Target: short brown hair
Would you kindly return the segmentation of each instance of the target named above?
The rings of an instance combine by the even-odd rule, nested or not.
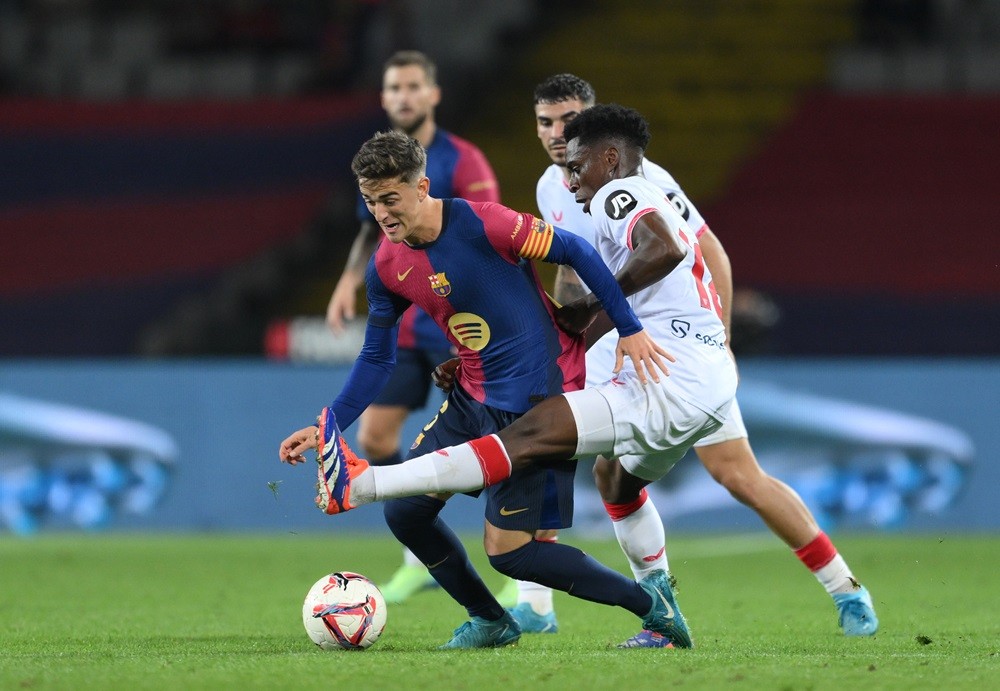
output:
[[[386,131],[377,133],[363,144],[352,160],[351,169],[358,180],[388,180],[398,178],[403,182],[410,184],[415,182],[426,174],[426,152],[418,141],[399,131]]]
[[[421,67],[424,71],[430,84],[435,86],[436,82],[436,65],[427,55],[419,51],[413,50],[402,50],[395,53],[387,59],[383,66],[383,76],[391,67],[401,67],[413,65]]]

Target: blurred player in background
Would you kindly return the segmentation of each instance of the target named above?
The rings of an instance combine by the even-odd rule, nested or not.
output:
[[[723,427],[695,443],[695,452],[712,477],[742,503],[755,511],[770,529],[788,545],[833,598],[839,612],[839,622],[845,634],[855,636],[873,635],[879,627],[868,590],[858,584],[850,569],[793,488],[762,471],[750,446],[738,403],[735,399]],[[595,228],[592,214],[585,213],[570,187],[570,173],[566,166],[565,126],[596,101],[595,91],[588,82],[571,74],[556,74],[538,85],[533,96],[537,133],[552,162],[536,184],[537,205],[543,218],[594,243]],[[731,333],[732,275],[729,259],[719,240],[670,174],[661,167],[643,157],[640,170],[642,176],[660,188],[697,237],[704,261],[711,273],[721,305],[721,317],[727,333]],[[637,580],[657,569],[667,570],[662,520],[644,491],[640,503],[605,505]],[[526,631],[537,629],[541,621],[555,622],[550,596],[526,583],[514,612]],[[615,361],[615,335],[609,333],[587,351],[587,387],[599,385],[609,378]],[[559,266],[553,298],[563,305],[589,292],[569,266]],[[593,467],[598,487],[606,487],[613,464],[601,457]]]
[[[319,447],[320,461],[317,504],[331,515],[350,508],[350,494],[340,491],[346,451],[336,425],[349,426],[385,385],[393,369],[398,319],[411,304],[421,305],[449,337],[462,358],[455,385],[437,415],[425,426],[411,453],[440,456],[435,450],[499,431],[534,408],[584,386],[584,341],[556,326],[556,308],[543,290],[533,260],[571,264],[589,283],[621,336],[620,348],[643,378],[657,368],[665,372],[664,352],[648,337],[610,271],[591,245],[540,220],[493,203],[479,203],[430,197],[425,153],[417,141],[399,132],[378,133],[361,148],[351,165],[367,205],[385,235],[366,271],[369,313],[364,345],[340,394],[320,416],[319,426],[298,430],[281,443],[279,457],[296,465],[305,449]],[[540,553],[533,538],[538,528],[571,526],[574,465],[566,451],[512,474],[508,463],[487,492],[484,547],[501,572],[530,571],[583,599],[621,606],[669,634],[675,616],[668,585],[651,581],[638,584],[566,545],[549,545]],[[470,618],[443,648],[497,647],[517,642],[521,628],[488,591],[470,563],[463,545],[438,516],[451,494],[428,486],[421,495],[396,498],[385,503],[385,516],[396,537],[418,555],[444,589],[468,611]],[[381,470],[409,471],[413,460]]]
[[[436,79],[436,66],[425,54],[415,51],[399,51],[384,64],[381,103],[393,128],[415,138],[427,150],[427,171],[433,196],[440,198],[460,197],[472,201],[499,202],[499,187],[494,173],[483,153],[473,144],[438,127],[433,116],[442,95]],[[431,375],[435,366],[453,356],[454,350],[443,332],[424,311],[415,306],[404,314],[399,331],[396,369],[386,387],[361,416],[357,434],[360,447],[374,464],[385,465],[402,462],[401,433],[409,412],[426,407],[432,390]],[[327,311],[327,324],[336,335],[343,332],[344,320],[356,317],[357,290],[363,284],[365,269],[382,235],[360,196],[358,206],[359,231],[352,245],[346,265],[331,297]],[[409,551],[404,551],[404,563],[381,589],[388,603],[398,603],[434,582],[424,565]]]

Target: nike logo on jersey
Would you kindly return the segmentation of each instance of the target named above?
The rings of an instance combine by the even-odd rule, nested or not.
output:
[[[410,266],[406,271],[401,273],[397,273],[397,277],[398,281],[403,281],[409,274],[412,270],[414,266]]]
[[[516,514],[527,511],[528,507],[517,509],[512,510],[508,510],[506,507],[502,507],[499,512],[501,516],[508,516]]]

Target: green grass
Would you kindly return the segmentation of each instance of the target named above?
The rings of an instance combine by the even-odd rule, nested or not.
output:
[[[694,650],[616,650],[614,644],[635,632],[637,620],[624,610],[583,602],[559,593],[555,601],[562,631],[557,635],[525,636],[517,648],[443,653],[435,649],[464,618],[464,612],[440,591],[424,592],[405,605],[391,606],[385,634],[371,650],[358,653],[320,651],[309,642],[300,623],[301,601],[312,582],[331,570],[355,570],[383,582],[401,559],[392,539],[318,535],[157,537],[69,535],[22,541],[7,537],[0,542],[0,689],[331,689],[526,689],[769,689],[991,688],[1000,669],[1000,598],[996,581],[1000,563],[1000,537],[836,537],[838,547],[873,593],[882,628],[874,639],[848,639],[840,634],[832,601],[789,552],[770,536],[671,538],[671,568],[679,580],[679,599],[697,641]],[[626,568],[616,542],[575,542],[606,563]],[[469,540],[470,553],[491,587],[502,583],[486,563],[475,540]]]

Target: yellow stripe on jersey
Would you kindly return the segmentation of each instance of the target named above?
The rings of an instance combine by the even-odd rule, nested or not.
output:
[[[547,256],[552,244],[554,233],[554,229],[552,225],[544,222],[540,219],[535,218],[532,222],[530,232],[526,233],[525,241],[518,253],[522,257],[528,259],[542,259]]]

